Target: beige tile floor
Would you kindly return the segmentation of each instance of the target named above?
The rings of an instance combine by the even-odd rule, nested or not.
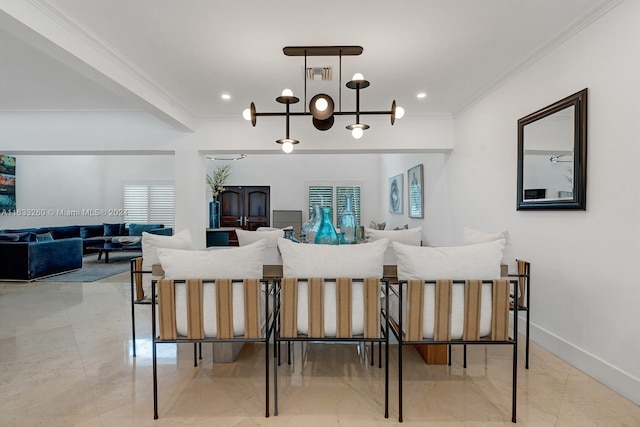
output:
[[[192,345],[159,345],[159,420],[153,421],[152,381],[149,306],[137,306],[138,332],[138,358],[131,356],[130,317],[128,272],[102,281],[90,283],[0,283],[0,426],[382,426],[397,425],[397,347],[391,347],[390,419],[383,416],[383,370],[370,366],[356,345],[295,345],[293,365],[283,364],[279,370],[279,416],[264,417],[264,348],[258,345],[246,345],[234,364],[212,364],[210,346],[204,346],[204,360],[197,369],[192,366]],[[510,425],[510,348],[502,346],[477,346],[469,349],[469,367],[462,369],[460,349],[454,349],[452,366],[426,366],[413,349],[406,348],[404,357],[405,385],[404,425],[487,426]],[[527,372],[520,363],[518,377],[518,426],[640,426],[640,408],[538,346],[534,344],[531,350],[531,366]]]

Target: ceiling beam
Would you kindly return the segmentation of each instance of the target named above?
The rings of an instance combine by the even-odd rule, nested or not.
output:
[[[196,126],[196,118],[183,107],[147,75],[81,24],[71,18],[61,10],[50,3],[46,3],[39,0],[0,0],[0,24],[3,29],[90,79],[150,113],[176,128],[183,131],[194,131]]]

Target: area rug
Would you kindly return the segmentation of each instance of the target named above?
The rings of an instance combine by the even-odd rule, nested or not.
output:
[[[97,255],[88,255],[83,257],[83,267],[78,270],[49,277],[37,280],[44,282],[92,282],[125,272],[130,270],[130,260],[142,254],[139,253],[121,252],[112,252],[109,256],[109,263],[104,263],[104,258],[97,260]]]

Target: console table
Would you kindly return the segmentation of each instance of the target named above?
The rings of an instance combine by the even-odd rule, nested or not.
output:
[[[236,228],[232,227],[222,227],[218,228],[206,228],[206,247],[221,246],[238,246],[238,242],[237,237],[235,232]]]

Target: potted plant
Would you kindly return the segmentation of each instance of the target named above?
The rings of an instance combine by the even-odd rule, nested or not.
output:
[[[220,203],[218,199],[219,194],[226,191],[225,184],[231,173],[231,164],[222,166],[218,166],[212,175],[207,175],[207,183],[211,190],[213,200],[210,203],[209,213],[210,211],[209,222],[209,228],[220,228]]]

